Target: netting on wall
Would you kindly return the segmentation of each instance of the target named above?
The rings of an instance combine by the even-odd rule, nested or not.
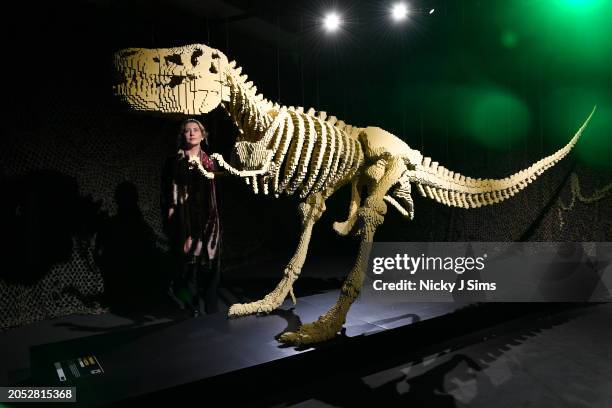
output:
[[[161,232],[159,212],[159,184],[162,161],[175,144],[175,129],[156,126],[155,122],[119,114],[109,116],[107,107],[93,103],[82,106],[51,96],[45,105],[47,109],[15,118],[15,127],[9,129],[3,142],[0,157],[2,165],[2,184],[7,197],[3,205],[4,238],[2,275],[0,279],[0,328],[18,326],[37,320],[74,313],[98,313],[104,310],[99,301],[104,289],[104,278],[95,257],[97,232],[117,214],[116,190],[120,184],[130,183],[138,194],[138,208],[144,224],[156,233],[155,239],[161,253],[166,243]]]
[[[77,313],[99,314],[107,311],[99,303],[88,299],[103,291],[103,282],[99,270],[94,267],[92,250],[93,246],[89,245],[82,249],[73,251],[70,260],[64,263],[54,265],[48,273],[40,280],[31,285],[17,283],[10,284],[0,279],[0,308],[2,312],[0,319],[0,329],[19,326],[40,320]]]
[[[582,166],[572,166],[571,159],[567,162],[562,162],[541,176],[540,179],[512,198],[498,205],[484,207],[473,211],[454,211],[451,217],[448,236],[450,241],[552,241],[556,242],[571,241],[598,242],[609,241],[612,234],[612,207],[610,203],[612,197],[605,188],[609,180],[603,174]],[[576,179],[580,179],[583,192],[588,196],[589,200],[575,200],[574,206],[568,207],[566,203],[571,201],[575,191]]]
[[[576,217],[575,213],[586,207],[591,209],[590,213],[597,212],[603,212],[602,221],[604,221],[604,228],[598,228],[606,232],[605,223],[610,224],[610,216],[611,207],[607,201],[612,194],[612,182],[602,186],[593,187],[593,182],[592,178],[582,179],[575,173],[570,174],[570,190],[566,201],[560,198],[556,209],[558,217],[559,228],[564,228],[566,224]],[[609,232],[612,228],[608,225],[608,234],[604,235],[600,241],[609,240]],[[583,186],[588,186],[589,192],[587,192]]]

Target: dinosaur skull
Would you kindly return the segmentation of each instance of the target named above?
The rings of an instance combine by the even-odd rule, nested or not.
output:
[[[201,114],[209,112],[218,106],[222,101],[229,98],[225,72],[228,65],[227,57],[218,50],[199,44],[195,44],[181,47],[161,49],[130,48],[115,52],[114,63],[117,74],[117,83],[114,87],[114,92],[134,109],[174,113]]]

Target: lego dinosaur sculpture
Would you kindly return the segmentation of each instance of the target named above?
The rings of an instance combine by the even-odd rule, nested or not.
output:
[[[350,183],[352,192],[347,220],[334,223],[333,227],[339,235],[357,234],[360,238],[360,245],[355,263],[342,286],[340,295],[335,305],[315,322],[302,325],[297,332],[286,332],[279,338],[283,342],[299,345],[319,342],[332,338],[341,330],[350,307],[360,292],[375,231],[383,223],[388,203],[408,219],[413,219],[412,183],[421,195],[449,206],[472,208],[498,203],[511,197],[568,154],[577,141],[593,113],[588,118],[568,144],[553,154],[540,160],[528,168],[503,179],[473,179],[447,169],[410,147],[397,137],[378,127],[355,128],[322,112],[282,106],[264,99],[235,63],[229,61],[222,52],[203,45],[194,44],[182,47],[163,49],[125,49],[115,53],[114,62],[118,75],[115,93],[133,109],[194,115],[204,114],[221,105],[238,127],[240,134],[233,148],[230,164],[219,153],[211,156],[229,174],[243,178],[255,193],[297,195],[302,199],[298,208],[301,218],[301,235],[297,249],[285,268],[283,277],[274,290],[262,299],[253,303],[231,305],[229,317],[271,312],[280,306],[288,294],[295,300],[292,287],[304,264],[313,227],[325,210],[325,201],[343,185]],[[199,170],[207,177],[216,177],[199,166]]]

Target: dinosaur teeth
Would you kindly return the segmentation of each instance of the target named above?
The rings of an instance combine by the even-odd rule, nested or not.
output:
[[[426,197],[427,197],[427,195],[422,185],[420,183],[418,184],[417,185],[417,189],[421,195],[421,196]]]

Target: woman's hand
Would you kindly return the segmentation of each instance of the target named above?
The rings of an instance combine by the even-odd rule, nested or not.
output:
[[[202,165],[200,161],[197,156],[192,156],[191,158],[190,156],[188,162],[190,167],[193,168],[197,169],[203,176],[209,179],[214,179],[215,176],[214,173],[207,171]]]
[[[193,241],[191,236],[188,236],[186,240],[185,241],[183,249],[185,254],[186,254],[190,251],[192,244]]]

